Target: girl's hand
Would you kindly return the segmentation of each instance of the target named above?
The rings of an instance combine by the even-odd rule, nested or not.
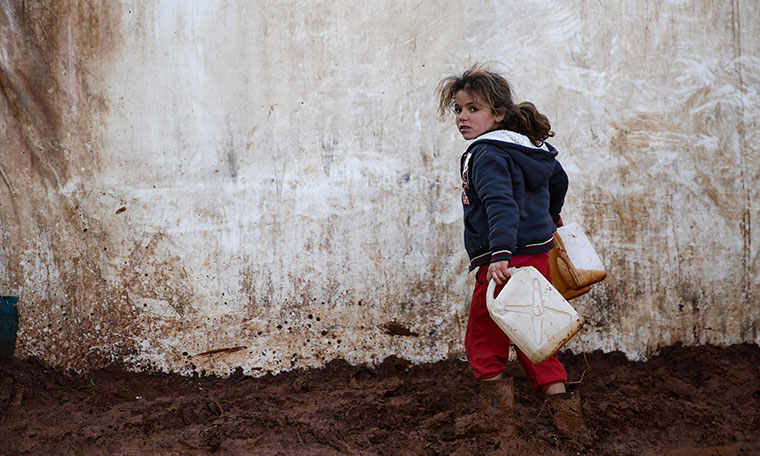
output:
[[[510,273],[508,272],[509,262],[505,260],[503,261],[498,261],[490,264],[487,273],[486,282],[490,282],[491,278],[495,281],[497,285],[501,285],[505,283],[510,277]]]

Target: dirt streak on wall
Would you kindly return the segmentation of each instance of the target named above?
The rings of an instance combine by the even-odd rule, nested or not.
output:
[[[109,4],[98,3],[24,2],[3,1],[0,13],[0,39],[3,43],[0,64],[0,88],[2,92],[2,160],[0,164],[4,186],[0,195],[0,210],[2,226],[3,294],[19,294],[22,298],[20,335],[22,355],[34,354],[53,364],[81,367],[100,363],[114,355],[131,352],[131,344],[114,333],[114,327],[126,333],[133,314],[127,302],[119,298],[105,270],[111,241],[106,222],[91,216],[81,204],[88,180],[95,176],[99,165],[98,144],[92,130],[107,108],[105,99],[88,87],[89,72],[96,71],[99,61],[110,54],[119,39],[115,19],[120,13]],[[107,347],[108,352],[100,352],[97,347]]]

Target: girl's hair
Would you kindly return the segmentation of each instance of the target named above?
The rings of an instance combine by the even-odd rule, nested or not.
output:
[[[460,75],[455,75],[444,78],[439,84],[437,90],[439,97],[438,115],[441,120],[445,119],[446,115],[453,107],[454,100],[457,92],[463,89],[472,96],[476,96],[489,105],[494,113],[506,112],[500,127],[523,134],[529,138],[534,145],[541,146],[548,137],[555,136],[547,117],[539,112],[533,103],[525,102],[516,105],[513,100],[511,86],[505,78],[497,73],[486,69],[479,65],[475,65]]]

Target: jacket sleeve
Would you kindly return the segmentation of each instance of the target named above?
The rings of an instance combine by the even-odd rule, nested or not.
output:
[[[478,153],[471,166],[472,174],[471,178],[476,193],[482,202],[485,209],[488,222],[489,234],[489,243],[491,254],[491,262],[506,260],[511,262],[511,257],[517,242],[517,233],[519,225],[519,208],[513,196],[512,181],[508,162],[509,158],[486,145],[483,150]]]
[[[560,219],[560,213],[563,206],[565,197],[568,187],[568,176],[559,162],[560,161],[555,160],[555,165],[554,170],[549,180],[549,212],[552,219],[555,223]]]

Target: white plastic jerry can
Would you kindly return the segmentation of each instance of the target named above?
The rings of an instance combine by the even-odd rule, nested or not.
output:
[[[535,364],[541,364],[555,353],[582,328],[583,320],[568,302],[536,268],[530,266],[518,268],[510,268],[511,277],[498,296],[494,298],[496,284],[492,279],[487,290],[487,307],[491,317],[517,347]]]

